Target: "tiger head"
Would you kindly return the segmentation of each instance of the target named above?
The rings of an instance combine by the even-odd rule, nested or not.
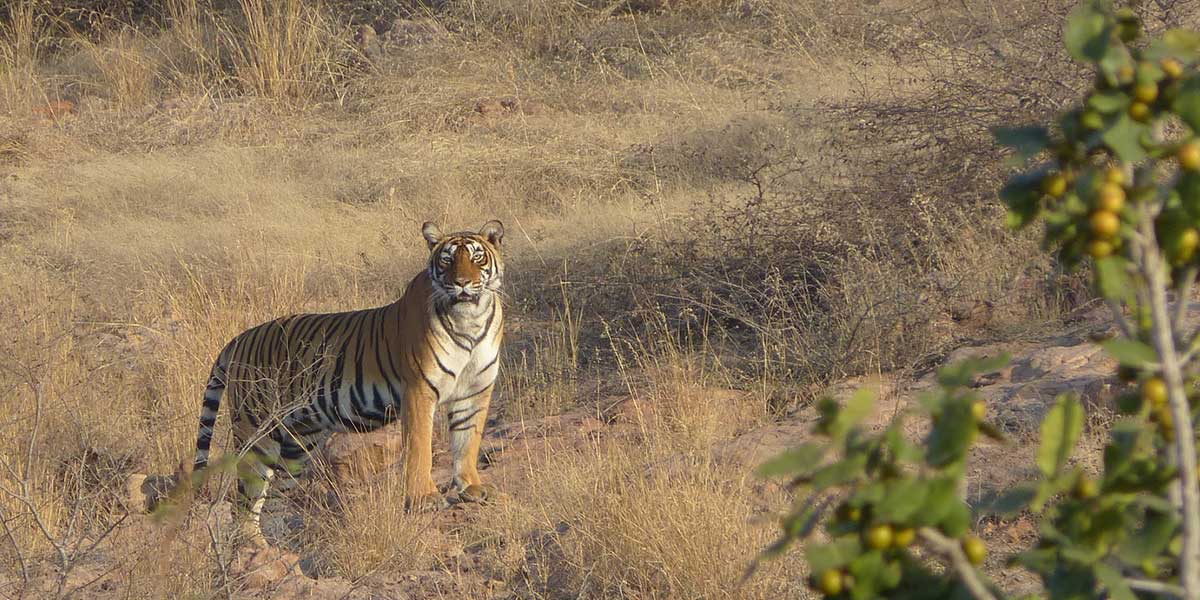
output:
[[[445,234],[432,222],[423,223],[422,233],[430,248],[428,271],[436,299],[450,303],[470,302],[477,303],[484,294],[496,292],[501,286],[503,274],[503,263],[498,250],[504,233],[503,225],[499,221],[493,220],[486,223],[478,233],[464,232]]]

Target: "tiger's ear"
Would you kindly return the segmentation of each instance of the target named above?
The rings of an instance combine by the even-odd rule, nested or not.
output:
[[[428,244],[429,248],[433,248],[440,240],[443,237],[440,228],[432,222],[427,221],[423,225],[421,230],[424,237]]]
[[[485,237],[494,246],[500,246],[504,233],[504,228],[502,223],[497,220],[490,220],[480,229],[479,234]]]

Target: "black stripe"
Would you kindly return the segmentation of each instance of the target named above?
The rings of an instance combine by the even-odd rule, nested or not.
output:
[[[416,361],[414,355],[414,365],[416,369],[421,375],[421,376],[424,381],[433,391],[436,399],[440,399],[440,391],[420,367]]]
[[[485,338],[490,331],[496,312],[496,308],[497,304],[493,298],[492,309],[487,320],[479,337],[472,340],[473,345],[477,344]]]
[[[497,351],[492,360],[486,365],[481,368],[477,371],[476,375],[482,374],[489,369],[494,365],[495,365],[498,360],[499,356],[499,351]]]
[[[456,404],[474,397],[477,396],[490,389],[494,386],[494,382],[488,384],[482,388],[470,394],[461,397],[454,401]]]
[[[392,398],[392,405],[397,408],[402,400],[401,396],[397,390],[393,387],[393,382],[399,382],[403,383],[403,379],[398,372],[397,367],[392,359],[396,354],[393,353],[388,336],[384,335],[383,338],[387,354],[386,369],[381,355],[377,353],[377,361],[379,362],[381,375],[384,375],[385,382]]]
[[[456,420],[450,422],[449,427],[450,430],[456,430],[461,425],[471,420],[484,409],[481,407],[476,409],[466,416],[460,419]]]
[[[455,332],[452,325],[448,320],[443,310],[439,307],[435,307],[435,311],[444,329],[456,345],[465,350],[469,351],[473,349],[473,346],[461,343],[458,338],[461,337],[471,340],[470,336],[464,336]]]
[[[428,336],[426,339],[427,344],[436,363],[441,370],[453,378],[457,377],[456,373],[445,366],[440,359],[429,340],[433,336]]]

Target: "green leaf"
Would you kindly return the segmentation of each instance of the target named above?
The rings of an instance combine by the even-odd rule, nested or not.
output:
[[[1158,363],[1158,357],[1154,349],[1142,342],[1125,338],[1114,338],[1100,343],[1101,346],[1123,366],[1141,368]]]
[[[1147,559],[1154,557],[1164,552],[1168,547],[1172,538],[1179,529],[1179,521],[1173,515],[1155,512],[1148,514],[1142,527],[1118,548],[1117,552],[1123,562],[1136,565]]]
[[[1128,261],[1120,256],[1114,255],[1095,261],[1095,276],[1098,290],[1103,298],[1122,301],[1129,299],[1133,286],[1127,270]]]
[[[1088,102],[1089,106],[1099,112],[1105,114],[1110,114],[1120,112],[1126,109],[1130,101],[1129,96],[1123,92],[1117,91],[1111,91],[1107,92],[1098,92],[1089,97]]]
[[[801,476],[810,474],[821,465],[821,460],[826,450],[826,445],[809,442],[793,448],[789,449],[765,462],[758,468],[757,472],[761,477],[790,476]]]
[[[958,493],[958,480],[951,477],[942,477],[929,482],[923,507],[913,517],[916,525],[935,526],[941,522],[947,513],[955,503],[961,503]]]
[[[1172,105],[1172,110],[1192,129],[1193,133],[1200,133],[1200,75],[1194,74],[1182,82]]]
[[[1039,201],[1041,197],[1040,185],[1047,172],[1044,168],[1036,171],[1021,173],[1010,178],[999,192],[999,198],[1008,206],[1007,221],[1008,226],[1012,228],[1018,228],[1026,225],[1036,218],[1040,207]]]
[[[1141,143],[1142,134],[1147,131],[1147,126],[1134,120],[1125,113],[1121,113],[1117,119],[1102,135],[1103,140],[1122,161],[1137,162],[1145,158],[1147,154]]]
[[[1037,465],[1044,476],[1048,478],[1057,477],[1069,458],[1082,431],[1084,414],[1082,407],[1074,395],[1062,394],[1058,398],[1054,407],[1048,412],[1041,425],[1041,441],[1037,456]]]
[[[931,466],[942,467],[961,460],[977,434],[976,425],[969,401],[959,399],[946,402],[941,413],[927,440],[926,460]]]
[[[857,390],[837,414],[829,428],[829,435],[835,440],[842,440],[851,429],[859,424],[872,410],[876,396],[875,390],[869,387],[864,387]]]
[[[1014,149],[1021,159],[1027,159],[1046,149],[1051,143],[1050,133],[1045,127],[1037,126],[1026,126],[1022,127],[992,127],[992,133],[996,142],[1003,146]]]
[[[1090,2],[1084,2],[1072,12],[1068,19],[1064,34],[1064,40],[1066,47],[1073,58],[1080,61],[1097,62],[1101,60],[1107,51],[1112,36],[1111,27],[1104,14],[1097,10],[1096,6]]]
[[[1192,221],[1192,222],[1185,225],[1196,225],[1200,220],[1200,173],[1192,172],[1181,172],[1175,188],[1180,205],[1186,210]]]
[[[806,557],[811,573],[821,573],[830,569],[839,569],[848,564],[863,551],[857,535],[848,535],[836,539],[826,544],[810,543],[805,549]]]
[[[813,488],[819,490],[840,485],[859,479],[863,476],[867,458],[865,454],[857,454],[843,459],[818,470],[813,474],[811,484]]]
[[[980,512],[1001,516],[1011,516],[1027,508],[1036,495],[1038,485],[1034,483],[1021,483],[1001,492],[982,504],[979,508]]]
[[[965,359],[938,369],[937,376],[939,384],[945,387],[967,387],[972,384],[976,375],[994,372],[1007,366],[1010,361],[1010,357],[1006,352],[995,356],[978,356]]]
[[[885,492],[882,498],[874,507],[873,521],[880,523],[906,523],[924,504],[928,488],[927,482],[914,479],[899,479],[885,482]]]
[[[1094,567],[1094,571],[1097,579],[1108,592],[1108,598],[1111,600],[1138,600],[1129,587],[1124,578],[1118,571],[1103,563],[1097,563]]]
[[[969,531],[972,516],[969,507],[963,502],[957,499],[951,504],[939,524],[942,530],[949,536],[958,538]]]
[[[1103,57],[1101,57],[1097,64],[1101,72],[1110,83],[1117,83],[1120,79],[1119,74],[1122,69],[1133,68],[1135,64],[1131,55],[1127,48],[1122,44],[1114,44],[1110,43],[1105,48]]]
[[[884,440],[895,461],[899,463],[903,463],[912,462],[918,460],[922,457],[922,453],[920,449],[906,439],[898,418],[888,429],[884,435]]]
[[[878,580],[884,569],[884,562],[882,553],[875,551],[862,554],[854,559],[849,565],[847,571],[854,577],[855,585],[850,590],[851,598],[858,600],[873,600],[879,597],[877,586]]]

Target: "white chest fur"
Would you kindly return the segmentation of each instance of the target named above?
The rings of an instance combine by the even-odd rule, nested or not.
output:
[[[434,308],[431,322],[438,368],[432,378],[439,392],[438,404],[453,402],[476,394],[492,384],[498,372],[498,357],[503,314],[499,300],[495,294],[484,294],[477,303],[454,303],[442,309]]]

